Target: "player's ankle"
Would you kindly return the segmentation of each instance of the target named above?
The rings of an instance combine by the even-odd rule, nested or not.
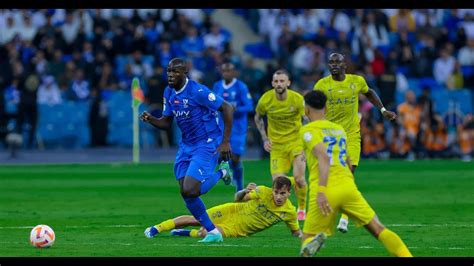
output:
[[[216,228],[214,228],[214,229],[208,232],[208,234],[220,234],[220,231]]]

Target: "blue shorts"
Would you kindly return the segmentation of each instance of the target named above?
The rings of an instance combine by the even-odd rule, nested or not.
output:
[[[232,134],[230,142],[233,155],[234,154],[241,156],[244,154],[246,145],[246,134],[241,134],[239,135],[233,135]]]
[[[190,145],[188,145],[181,143],[175,159],[174,172],[177,181],[187,176],[191,177],[202,182],[215,172],[216,167],[218,163],[219,154],[216,150],[219,144],[218,140],[214,140],[208,143],[207,142]]]

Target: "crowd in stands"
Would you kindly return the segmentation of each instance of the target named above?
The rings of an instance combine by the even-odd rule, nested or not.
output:
[[[387,109],[396,110],[400,118],[396,124],[383,121],[378,111],[364,98],[360,99],[361,130],[363,142],[362,152],[365,157],[398,157],[410,159],[425,157],[460,157],[469,161],[474,145],[474,124],[472,113],[474,82],[474,10],[452,9],[378,9],[374,10],[310,9],[275,9],[233,10],[235,14],[243,16],[251,29],[262,37],[267,53],[244,56],[234,50],[232,43],[233,33],[212,19],[213,9],[76,9],[4,10],[0,11],[0,148],[6,146],[5,137],[10,131],[24,135],[24,148],[39,148],[38,139],[47,140],[47,135],[57,123],[68,123],[62,134],[73,134],[80,126],[88,129],[80,147],[91,146],[120,145],[129,134],[118,134],[121,124],[128,123],[129,103],[124,104],[117,95],[128,95],[133,77],[139,77],[146,95],[146,108],[160,115],[163,91],[166,86],[166,66],[171,58],[179,56],[189,59],[190,77],[212,88],[213,83],[220,78],[217,67],[225,61],[234,63],[256,102],[263,92],[270,89],[272,73],[279,68],[286,68],[291,72],[292,89],[304,93],[310,90],[318,79],[329,74],[326,64],[327,57],[333,50],[346,54],[348,72],[363,75],[369,86],[377,91]],[[150,132],[153,146],[176,145],[178,130],[160,131],[142,125],[144,131]],[[55,110],[52,106],[67,106],[87,109],[85,117],[70,122],[68,118],[76,114],[66,108],[60,118],[44,118]],[[269,53],[271,57],[263,71],[255,66],[255,58],[265,58]],[[249,145],[259,145],[258,134],[250,130]]]

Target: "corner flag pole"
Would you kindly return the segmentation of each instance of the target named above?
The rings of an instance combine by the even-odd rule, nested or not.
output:
[[[140,160],[139,155],[140,148],[139,141],[139,120],[138,122],[139,105],[144,101],[144,97],[143,92],[140,87],[139,78],[135,77],[132,82],[131,95],[132,93],[132,105],[131,105],[133,112],[133,162],[134,164],[138,164]]]

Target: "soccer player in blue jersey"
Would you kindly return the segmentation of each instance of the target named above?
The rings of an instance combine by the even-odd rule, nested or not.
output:
[[[236,191],[239,191],[243,189],[244,180],[243,175],[243,168],[240,159],[245,152],[247,132],[248,122],[248,113],[253,111],[253,101],[246,84],[240,80],[236,78],[236,73],[234,64],[230,63],[225,63],[220,67],[223,79],[214,83],[213,90],[215,93],[234,106],[235,110],[233,118],[233,123],[230,143],[232,151],[230,167],[233,171],[233,180],[236,186]]]
[[[222,178],[226,185],[231,184],[232,174],[228,161],[231,156],[231,150],[230,139],[234,108],[221,97],[216,95],[205,86],[187,78],[188,69],[185,59],[175,58],[170,61],[167,69],[168,83],[164,93],[164,103],[162,116],[158,118],[151,115],[147,112],[143,112],[140,117],[141,120],[161,129],[170,128],[173,116],[182,132],[182,139],[180,143],[174,166],[174,174],[180,186],[181,194],[189,211],[203,227],[207,230],[208,234],[199,242],[223,242],[222,235],[209,218],[205,205],[199,197],[207,192]],[[157,227],[152,226],[145,229],[145,236],[152,237],[158,233]],[[224,128],[223,133],[218,121],[217,111],[223,112]],[[218,171],[214,172],[218,162],[219,152],[223,160]]]

